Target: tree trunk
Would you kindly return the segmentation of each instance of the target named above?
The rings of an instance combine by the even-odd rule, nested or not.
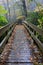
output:
[[[24,13],[27,18],[27,12],[25,0],[22,0],[24,12]]]

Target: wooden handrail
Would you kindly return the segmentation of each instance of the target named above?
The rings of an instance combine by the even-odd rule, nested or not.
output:
[[[35,31],[39,33],[39,35],[43,35],[43,29],[39,29],[38,27],[31,23],[29,22],[28,24],[25,20],[24,23],[30,27]]]
[[[0,37],[1,39],[1,35],[2,37],[5,32],[6,34],[2,40],[0,43],[0,53],[3,51],[4,47],[6,44],[6,43],[10,36],[16,24],[16,23],[13,22],[8,24],[7,25],[0,29]],[[6,33],[6,32],[7,32],[8,33]]]
[[[0,28],[0,37],[11,27],[14,23],[15,22],[11,23],[10,23],[5,26],[2,28]]]
[[[31,23],[29,22],[28,24],[25,20],[23,23],[23,24],[28,31],[31,35],[31,36],[38,46],[42,53],[43,53],[43,45],[41,41],[36,37],[32,31],[33,30],[30,30],[30,28],[34,30],[33,31],[35,31],[39,33],[39,35],[42,35],[43,37],[43,30],[38,28],[38,27]]]

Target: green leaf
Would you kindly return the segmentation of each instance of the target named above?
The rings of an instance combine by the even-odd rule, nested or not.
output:
[[[7,9],[6,11],[4,7],[0,5],[0,15],[3,15],[7,13],[8,12]]]

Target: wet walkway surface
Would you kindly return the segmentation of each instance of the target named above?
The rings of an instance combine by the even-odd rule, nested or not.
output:
[[[26,37],[26,33],[24,31],[24,27],[21,25],[22,26],[18,25],[17,25],[15,29],[16,31],[15,35],[14,42],[12,45],[11,51],[9,55],[7,62],[6,60],[7,64],[5,65],[33,65],[30,59],[31,55],[31,49],[29,47],[29,42]]]

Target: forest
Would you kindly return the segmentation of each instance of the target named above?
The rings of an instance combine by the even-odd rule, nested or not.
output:
[[[29,11],[26,19],[26,21],[27,21],[32,23],[38,27],[38,28],[43,29],[43,9],[42,4],[38,2],[38,4],[36,0],[30,0],[29,2],[35,1],[34,2],[36,3],[36,7],[34,11],[30,12]],[[43,43],[43,36],[38,35],[38,33],[36,33],[36,35]]]
[[[13,16],[13,19],[15,15],[16,15],[16,19],[18,15],[18,18],[22,17],[22,16],[26,16],[26,20],[27,22],[30,22],[40,28],[43,29],[43,7],[42,4],[38,2],[36,0],[28,0],[28,4],[32,3],[32,2],[35,2],[36,6],[35,9],[33,11],[31,10],[31,11],[30,10],[27,10],[27,8],[26,8],[26,3],[25,0],[24,1],[22,1],[23,5],[19,6],[20,4],[19,2],[16,2],[15,4],[13,4],[13,7],[17,8],[17,10],[15,11],[16,14]],[[6,16],[8,14],[9,11],[9,16],[10,16],[9,19],[10,19],[10,17],[13,15],[10,15],[10,8],[8,7],[8,10],[4,6],[0,5],[0,28],[4,26],[10,22],[8,20]],[[38,35],[38,33],[36,33],[37,36],[43,42],[43,36]],[[7,3],[9,5],[8,1]],[[21,2],[21,1],[20,1]],[[22,11],[22,12],[21,11]]]
[[[13,63],[12,60],[12,58],[15,63],[14,59],[15,60],[15,58],[17,62],[19,57],[25,60],[27,62],[22,62],[24,63],[28,63],[27,59],[28,59],[30,64],[29,65],[31,65],[31,64],[32,63],[35,65],[42,65],[43,63],[43,0],[0,0],[0,55],[2,56],[0,56],[3,63],[5,62],[7,58],[9,59],[10,57],[11,56],[7,57],[8,56],[10,51],[11,51],[11,54],[12,56],[10,60],[11,60],[11,63]],[[21,45],[22,42],[23,45]],[[20,56],[24,55],[23,56],[23,57]],[[14,43],[13,45],[11,44]],[[26,51],[26,56],[25,54]],[[41,33],[40,31],[41,29]],[[33,34],[33,38],[32,36]],[[5,50],[4,48],[5,46]],[[19,52],[20,50],[20,54]],[[30,55],[28,55],[29,53]],[[13,57],[14,54],[14,58]],[[29,56],[29,58],[27,57]],[[31,62],[29,61],[31,60]],[[19,63],[18,61],[17,63]],[[21,61],[20,63],[22,63]],[[33,28],[34,27],[36,28]],[[18,54],[15,54],[16,53]]]

